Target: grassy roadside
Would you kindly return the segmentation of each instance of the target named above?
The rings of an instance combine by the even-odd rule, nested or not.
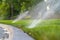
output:
[[[29,24],[30,21],[28,20],[24,20],[18,21],[14,23],[13,22],[12,24],[13,20],[0,20],[0,23],[5,24],[16,26],[19,26],[24,25],[24,26],[28,24]]]
[[[21,29],[31,36],[37,40],[60,40],[60,20],[43,20],[41,24],[40,22],[36,27],[32,28],[26,28],[26,24],[27,25],[32,21],[30,20],[22,20],[15,23],[12,23],[12,20],[1,20],[0,23],[12,25],[17,27]]]

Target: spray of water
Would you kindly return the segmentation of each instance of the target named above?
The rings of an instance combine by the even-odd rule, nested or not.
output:
[[[38,24],[42,22],[42,20],[46,20],[46,19],[58,18],[60,15],[56,15],[56,13],[55,13],[56,11],[60,10],[59,7],[60,7],[60,0],[45,0],[36,5],[31,11],[27,11],[23,13],[22,15],[21,14],[18,16],[18,18],[15,19],[12,23],[13,23],[17,22],[19,20],[23,19],[24,17],[27,16],[27,14],[29,13],[32,19],[34,19],[31,24],[28,26],[28,28],[34,28]],[[58,13],[57,13],[58,14]],[[59,13],[60,14],[60,13]],[[56,15],[56,16],[55,16]]]
[[[12,23],[14,23],[22,19],[26,16],[27,16],[29,11],[27,11],[23,13],[19,13],[21,14],[19,15],[18,16]]]
[[[55,12],[60,5],[59,4],[60,1],[59,0],[57,2],[55,0],[44,0],[46,3],[45,5],[47,4],[47,6],[44,6],[42,10],[40,9],[40,13],[39,13],[40,14],[39,16],[41,17],[39,17],[40,19],[37,20],[33,20],[33,22],[28,26],[28,28],[34,28],[38,24],[42,22],[42,20],[49,19],[51,18],[51,19],[55,17],[54,15],[57,14]],[[43,14],[43,16],[41,16]],[[46,7],[46,10],[45,10]],[[45,3],[43,2],[43,3]],[[43,11],[41,12],[41,11]],[[48,4],[47,3],[48,3]],[[41,6],[41,5],[40,5]],[[37,6],[38,7],[38,6]],[[57,15],[56,16],[57,16]],[[54,17],[53,16],[54,16]],[[37,18],[38,18],[38,17]]]

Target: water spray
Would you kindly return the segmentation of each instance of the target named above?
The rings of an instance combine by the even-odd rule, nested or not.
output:
[[[49,10],[50,10],[50,8],[47,4],[46,10],[47,8],[47,13],[46,11],[42,17],[39,17],[41,18],[37,20],[33,20],[32,24],[29,25],[28,28],[33,28],[38,24],[42,22],[42,20],[44,20],[47,15]],[[47,0],[43,0],[46,2],[47,2]],[[42,13],[38,13],[40,14]],[[44,12],[44,9],[43,10]],[[41,15],[39,15],[39,16],[40,16]]]
[[[50,8],[51,7],[47,6],[47,10],[50,10]]]
[[[43,0],[46,2],[47,2],[47,0]]]
[[[23,13],[19,13],[21,14],[19,15],[18,16],[12,23],[14,23],[18,21],[23,19],[23,18],[27,16],[29,11],[27,11]]]
[[[44,1],[42,1],[41,3],[38,4],[38,6],[35,7],[34,10],[31,11],[30,13],[32,13],[32,15],[40,19],[36,19],[32,21],[32,23],[28,26],[28,28],[34,28],[36,25],[42,22],[42,20],[48,19],[49,16],[51,17],[51,15],[54,15],[56,8],[58,8],[58,7],[60,4],[59,4],[60,3],[59,0],[56,2],[56,0],[52,1],[52,0],[44,0]],[[18,16],[19,17],[14,20],[12,23],[14,23],[17,22],[19,20],[23,19],[25,16],[27,16],[27,14],[29,13],[29,11],[24,12],[23,14]],[[36,14],[40,14],[38,16],[35,16]],[[34,17],[31,17],[34,18]],[[33,11],[33,12],[32,11]],[[35,15],[34,15],[35,14]],[[40,17],[41,16],[41,17]]]

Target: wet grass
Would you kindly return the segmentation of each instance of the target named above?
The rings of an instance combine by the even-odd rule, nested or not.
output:
[[[54,20],[42,20],[42,23],[40,23],[37,25],[35,26],[37,27],[31,28],[27,28],[26,26],[30,24],[32,21],[33,20],[22,20],[15,23],[12,23],[12,20],[1,20],[0,23],[11,25],[12,25],[21,29],[25,32],[31,36],[36,40],[60,40],[60,20],[56,20],[58,19]]]

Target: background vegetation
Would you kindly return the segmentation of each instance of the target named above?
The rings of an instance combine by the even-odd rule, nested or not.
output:
[[[20,13],[31,9],[31,7],[32,7],[41,1],[42,0],[0,0],[0,17],[1,21],[3,19],[12,19],[16,18],[16,16],[20,14]]]

